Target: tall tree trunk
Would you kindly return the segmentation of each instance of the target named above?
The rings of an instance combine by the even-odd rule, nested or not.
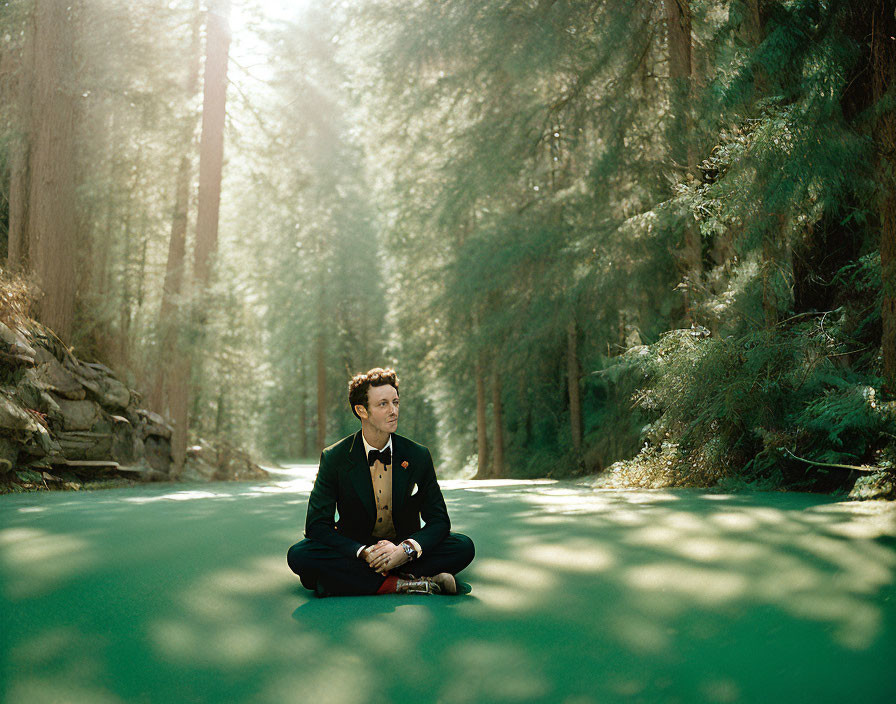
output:
[[[9,204],[9,223],[7,260],[10,265],[15,265],[25,266],[28,247],[27,237],[28,203],[28,184],[30,180],[27,136],[20,135],[14,138],[15,142],[12,147]]]
[[[491,476],[494,478],[501,478],[505,476],[504,455],[504,438],[503,417],[502,384],[500,373],[495,369],[492,375],[492,398],[494,429],[494,448],[492,469]]]
[[[180,161],[176,178],[174,211],[172,217],[171,230],[160,314],[160,321],[167,321],[174,312],[176,299],[182,294],[184,274],[191,174],[190,144],[193,140],[185,135],[182,144],[184,151]]]
[[[532,442],[533,436],[533,428],[532,407],[531,403],[526,403],[526,414],[524,428],[525,436],[525,444],[527,445]]]
[[[762,10],[760,4],[761,0],[744,0],[743,5],[744,14],[740,28],[740,33],[747,45],[753,49],[759,46],[763,38],[763,23]]]
[[[131,269],[130,265],[131,253],[131,227],[132,209],[127,207],[124,217],[124,249],[122,267],[122,297],[119,303],[119,326],[117,352],[117,366],[125,367],[129,354],[129,342],[131,330]],[[135,177],[135,188],[137,180],[136,175],[140,170],[138,161]]]
[[[200,289],[209,283],[213,256],[217,247],[221,186],[227,79],[227,68],[230,38],[229,20],[230,10],[230,0],[214,0],[210,6],[207,22],[207,45],[205,71],[200,159],[197,229],[194,253],[194,278]]]
[[[175,353],[167,363],[168,373],[168,381],[171,391],[168,401],[168,410],[173,423],[172,445],[171,450],[173,465],[173,472],[175,476],[181,473],[185,460],[188,434],[187,419],[189,415],[189,403],[190,365],[188,356]]]
[[[778,304],[775,289],[776,270],[778,265],[777,255],[778,249],[777,244],[778,230],[769,233],[765,233],[762,244],[761,280],[762,284],[762,304],[765,326],[770,329],[778,323]]]
[[[104,221],[97,249],[98,253],[95,278],[95,291],[106,292],[110,291],[111,271],[110,260],[118,214],[116,206],[117,199],[109,192],[105,199]],[[107,182],[111,192],[112,184],[118,183],[118,159],[110,158],[108,162]],[[117,132],[114,112],[110,112],[106,128],[109,145],[114,141]]]
[[[692,34],[690,0],[664,0],[667,28],[667,40],[670,86],[670,107],[672,114],[668,135],[671,157],[675,167],[689,179],[694,178],[696,169],[696,147],[691,102],[694,97]],[[682,269],[687,281],[685,288],[685,308],[689,315],[693,304],[693,293],[700,285],[702,277],[702,263],[700,233],[692,218],[688,217],[684,227],[684,237],[682,257]]]
[[[30,141],[28,128],[30,120],[31,84],[31,46],[33,42],[31,27],[27,31],[21,63],[17,72],[16,99],[16,114],[17,131],[12,137],[11,152],[9,198],[9,213],[7,259],[9,266],[26,266],[28,248],[27,231],[30,173]]]
[[[29,170],[27,205],[27,232],[23,239],[18,233],[15,238],[28,243],[28,260],[44,293],[39,305],[39,318],[65,342],[71,339],[77,287],[79,221],[76,196],[75,129],[78,110],[75,49],[77,2],[67,3],[51,0],[38,0],[34,5],[34,58],[33,62]]]
[[[117,344],[111,352],[116,356],[116,366],[123,368],[129,365],[131,345],[131,335],[133,319],[133,299],[131,285],[134,278],[131,265],[133,240],[132,235],[134,209],[130,207],[130,200],[135,199],[139,202],[139,195],[138,191],[142,173],[142,144],[138,149],[134,160],[132,181],[127,189],[127,193],[123,218],[123,236],[124,248],[120,272],[120,278],[122,282],[121,299],[119,303],[119,329],[117,339]]]
[[[144,306],[146,298],[147,276],[147,253],[150,228],[147,219],[144,214],[141,225],[141,232],[140,253],[137,274],[136,308],[135,315],[136,330],[138,335],[142,333]]]
[[[28,212],[30,177],[30,136],[34,63],[34,24],[32,20],[25,27],[22,51],[20,55],[5,51],[0,58],[3,74],[16,76],[11,91],[12,99],[15,103],[14,116],[14,130],[11,143],[8,246],[7,251],[7,260],[10,266],[28,266]]]
[[[300,395],[299,421],[298,436],[299,444],[298,442],[299,457],[303,459],[309,457],[307,438],[307,392],[304,378],[300,379],[301,386]]]
[[[577,330],[575,321],[571,320],[567,327],[567,368],[568,390],[570,409],[570,424],[573,447],[577,455],[581,456],[583,427],[580,382],[581,372],[577,349]]]
[[[768,18],[769,8],[769,0],[744,0],[744,15],[740,30],[742,38],[750,49],[755,52],[765,38],[765,26]],[[753,79],[754,101],[764,95],[768,88],[768,75],[762,65],[756,64],[753,67]]]
[[[225,400],[225,393],[223,389],[219,392],[217,404],[215,426],[215,436],[219,439],[223,434],[226,417]]]
[[[776,213],[771,232],[764,233],[762,249],[762,262],[763,308],[766,327],[770,328],[778,324],[781,311],[789,310],[793,303],[793,248],[788,237],[790,217],[789,212]]]
[[[227,67],[230,39],[229,21],[230,0],[212,0],[207,14],[206,51],[202,122],[200,145],[199,185],[196,239],[194,249],[192,325],[195,333],[201,341],[204,332],[206,315],[200,303],[210,282],[212,258],[217,246],[219,212],[223,161],[223,145],[226,99]],[[185,454],[189,420],[190,394],[195,392],[188,383],[180,392],[188,398],[169,401],[172,409],[176,407],[185,414],[181,417],[171,417],[175,424],[182,426],[184,432],[175,437],[184,445],[173,448],[176,470],[180,471]],[[194,376],[194,368],[200,361],[201,343],[186,351],[183,356],[187,361],[186,378],[191,381]]]
[[[479,349],[476,353],[474,376],[476,403],[477,457],[477,469],[474,479],[486,479],[490,470],[489,461],[489,451],[487,427],[487,396],[485,374],[485,364],[483,352]],[[469,235],[475,230],[476,224],[475,202],[471,207],[464,222],[457,228],[456,250],[460,251]],[[469,315],[468,322],[470,330],[477,331],[479,324],[479,316],[475,311]]]
[[[670,85],[670,104],[673,119],[670,137],[671,154],[677,168],[683,170],[690,167],[689,149],[690,139],[689,127],[691,123],[689,116],[691,112],[689,104],[692,73],[692,51],[691,14],[689,0],[664,0],[668,37],[667,43]]]
[[[178,331],[185,322],[179,299],[183,289],[183,271],[185,262],[190,176],[190,159],[186,153],[182,156],[178,171],[175,208],[173,216],[168,256],[158,328],[159,332],[159,347],[153,385],[149,399],[150,407],[163,414],[169,413],[169,394],[187,394],[189,389],[173,385],[173,380],[168,373],[168,367],[172,354],[179,356],[189,353],[181,346]]]
[[[178,349],[177,354],[187,354],[180,347],[177,332],[184,322],[180,309],[186,259],[186,242],[192,173],[193,136],[195,128],[195,119],[191,116],[186,120],[181,137],[182,156],[179,164],[175,184],[175,202],[171,225],[167,263],[158,326],[160,340],[153,383],[149,398],[150,407],[163,414],[169,413],[167,395],[170,387],[167,368],[172,350]],[[198,89],[201,54],[200,42],[201,24],[200,1],[194,0],[190,58],[184,87],[186,100],[191,102]],[[177,389],[173,393],[185,393],[187,390]]]
[[[882,274],[882,345],[884,388],[889,397],[896,395],[896,110],[890,97],[890,104],[878,114],[873,130],[877,151],[877,166],[879,190],[880,245]],[[873,97],[876,105],[881,105],[886,95],[896,87],[896,50],[892,39],[896,34],[896,19],[891,2],[877,0],[872,15],[871,52]]]
[[[327,400],[326,387],[327,383],[325,349],[325,342],[322,326],[318,331],[316,343],[317,378],[317,450],[320,451],[326,446],[326,430]]]
[[[487,478],[489,467],[489,450],[488,446],[486,408],[487,403],[484,373],[484,365],[481,351],[477,356],[475,368],[476,408],[478,465],[477,472],[474,478],[481,479]]]

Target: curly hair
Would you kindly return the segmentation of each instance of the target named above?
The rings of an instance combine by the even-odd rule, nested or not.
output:
[[[366,409],[368,402],[368,391],[371,386],[392,385],[398,393],[399,387],[399,380],[395,371],[389,367],[385,369],[377,367],[372,369],[365,373],[356,375],[349,381],[349,404],[354,415],[360,419],[360,417],[355,410],[355,405],[363,405]]]

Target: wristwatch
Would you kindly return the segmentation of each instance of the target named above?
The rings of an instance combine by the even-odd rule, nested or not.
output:
[[[401,545],[403,546],[404,551],[407,556],[409,561],[415,559],[417,556],[416,550],[413,547],[408,541],[403,541]]]

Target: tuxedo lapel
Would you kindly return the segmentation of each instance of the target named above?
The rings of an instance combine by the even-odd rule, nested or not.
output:
[[[397,514],[403,506],[409,478],[410,471],[410,467],[403,467],[401,463],[407,459],[405,443],[401,437],[393,433],[392,436],[392,490],[393,514]]]
[[[376,519],[376,507],[369,467],[365,453],[361,430],[355,434],[350,452],[350,458],[349,477],[363,504],[372,519]]]

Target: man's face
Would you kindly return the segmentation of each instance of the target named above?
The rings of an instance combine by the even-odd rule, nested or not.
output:
[[[396,431],[399,413],[399,396],[397,391],[392,385],[383,385],[381,386],[372,386],[368,388],[367,421],[375,430],[388,434]]]

